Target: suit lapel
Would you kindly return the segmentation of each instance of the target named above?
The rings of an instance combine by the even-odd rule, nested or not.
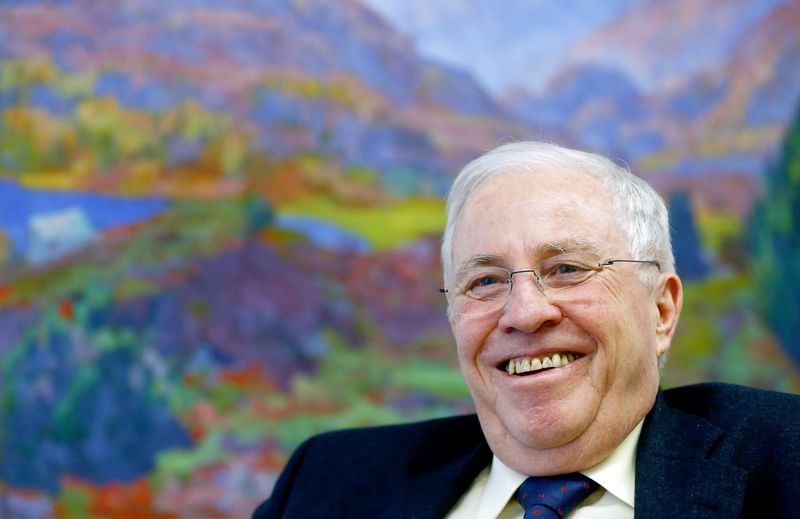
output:
[[[348,517],[380,517],[384,519],[440,519],[447,514],[466,491],[480,472],[490,463],[492,454],[484,438],[476,417],[472,422],[460,428],[444,441],[440,438],[430,440],[410,456],[406,472],[400,478],[389,502],[385,503],[379,515],[364,515],[354,510]]]
[[[660,391],[656,403],[645,422],[637,451],[635,513],[637,517],[653,518],[658,517],[739,517],[748,475],[747,471],[732,464],[723,447],[725,440],[725,434],[714,425],[697,416],[684,413],[668,406]]]
[[[436,467],[432,466],[411,476],[399,499],[399,506],[395,508],[400,512],[398,518],[420,519],[431,518],[442,518],[449,512],[460,498],[467,490],[477,476],[491,462],[491,453],[487,444],[483,442],[464,457]]]
[[[734,464],[726,448],[725,432],[698,416],[685,413],[668,406],[660,391],[655,405],[645,422],[637,449],[635,515],[644,518],[673,517],[722,518],[739,517],[749,472]],[[482,469],[489,465],[492,456],[476,418],[467,421],[461,423],[444,438],[438,435],[422,443],[410,456],[404,470],[391,476],[385,500],[376,495],[350,501],[345,517],[380,517],[384,519],[431,519],[444,517],[466,491]]]

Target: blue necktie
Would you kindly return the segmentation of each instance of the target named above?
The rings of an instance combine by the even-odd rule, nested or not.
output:
[[[520,485],[516,495],[519,501],[525,509],[524,519],[559,519],[564,517],[597,488],[598,484],[582,474],[573,473],[549,477],[529,477]]]

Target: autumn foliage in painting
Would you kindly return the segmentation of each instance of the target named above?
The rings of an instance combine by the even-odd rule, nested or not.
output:
[[[631,76],[598,61],[564,67],[543,91],[489,92],[468,73],[424,59],[412,41],[362,2],[297,1],[197,3],[139,0],[122,4],[78,0],[71,2],[8,1],[0,4],[0,340],[0,517],[245,517],[268,495],[282,466],[300,441],[321,431],[471,412],[470,398],[457,368],[440,286],[439,239],[444,223],[444,196],[457,169],[484,150],[511,139],[539,138],[599,151],[626,162],[671,200],[678,266],[687,279],[685,310],[664,376],[665,385],[715,379],[797,392],[797,347],[775,307],[760,304],[779,288],[770,272],[795,281],[774,258],[792,243],[779,232],[785,216],[797,210],[787,193],[795,179],[796,128],[767,187],[776,204],[758,200],[762,176],[777,155],[797,98],[800,12],[796,3],[779,4],[742,30],[716,66],[691,71],[663,87],[646,89]],[[618,37],[643,38],[642,47],[665,55],[661,63],[681,62],[649,39],[674,28],[668,11],[683,6],[679,22],[701,26],[719,8],[738,21],[737,3],[717,3],[708,13],[695,2],[681,1],[634,10],[592,34],[582,52],[616,48]],[[759,217],[762,241],[749,239],[747,224]],[[647,38],[631,30],[647,14]]]

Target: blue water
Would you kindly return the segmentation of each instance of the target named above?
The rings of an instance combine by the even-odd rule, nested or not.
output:
[[[302,234],[312,243],[320,247],[336,250],[348,250],[361,253],[368,252],[371,248],[369,241],[358,235],[329,222],[312,217],[287,215],[280,215],[275,222],[276,227]]]
[[[0,227],[9,238],[16,253],[23,254],[28,250],[28,221],[31,216],[60,211],[74,207],[81,207],[95,230],[99,232],[117,226],[135,223],[146,219],[169,208],[169,200],[155,197],[143,198],[134,198],[86,192],[71,192],[29,189],[9,180],[0,179]]]

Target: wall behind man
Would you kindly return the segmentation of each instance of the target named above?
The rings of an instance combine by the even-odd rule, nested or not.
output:
[[[594,150],[625,162],[671,201],[678,267],[686,282],[686,309],[664,376],[666,385],[714,379],[798,392],[798,350],[767,306],[770,267],[792,250],[798,227],[758,225],[798,211],[789,201],[770,202],[795,181],[767,190],[764,181],[788,169],[784,140],[800,97],[800,3],[714,0],[575,2],[569,12],[558,2],[427,2],[294,0],[214,2],[138,0],[122,3],[5,1],[0,9],[0,517],[214,517],[245,517],[268,492],[296,443],[319,430],[469,412],[469,397],[458,373],[439,288],[438,242],[444,221],[442,198],[455,172],[472,157],[502,142],[533,137]],[[785,237],[754,244],[754,233]]]

